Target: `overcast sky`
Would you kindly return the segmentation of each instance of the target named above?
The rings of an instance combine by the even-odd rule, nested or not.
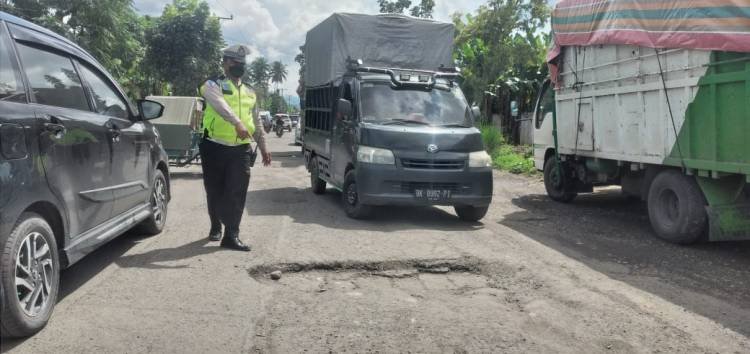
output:
[[[304,43],[305,32],[335,12],[350,12],[374,14],[378,12],[377,0],[207,0],[214,14],[223,17],[235,16],[233,21],[221,21],[225,41],[229,44],[243,43],[254,49],[253,57],[260,55],[267,57],[270,61],[279,60],[288,65],[288,80],[283,86],[285,95],[294,94],[298,80],[298,65],[293,60],[298,52],[298,47]],[[436,20],[449,22],[452,14],[456,12],[468,13],[473,12],[487,0],[435,0],[434,16]],[[165,4],[171,3],[171,0],[135,0],[134,5],[139,13],[156,16],[160,15]],[[420,0],[413,0],[415,5]]]

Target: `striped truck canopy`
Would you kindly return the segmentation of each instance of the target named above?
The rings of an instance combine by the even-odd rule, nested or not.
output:
[[[553,80],[555,80],[558,72],[554,60],[560,55],[562,46],[585,46],[601,44],[613,44],[632,45],[653,48],[682,48],[740,52],[750,52],[750,0],[562,0],[556,6],[552,15],[552,26],[554,46],[547,55]]]

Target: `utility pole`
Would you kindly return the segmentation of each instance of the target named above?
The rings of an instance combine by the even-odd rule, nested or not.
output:
[[[230,17],[224,17],[218,16],[216,17],[220,20],[224,20],[231,21],[233,20],[233,14],[231,14]]]

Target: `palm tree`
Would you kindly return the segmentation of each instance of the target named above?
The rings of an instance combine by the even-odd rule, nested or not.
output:
[[[286,65],[279,61],[274,61],[271,66],[270,72],[271,80],[275,85],[275,89],[278,93],[278,86],[285,81],[287,77],[287,72]]]
[[[271,78],[270,73],[271,67],[268,62],[264,57],[260,57],[252,61],[246,74],[246,78],[245,79],[249,81],[255,89],[258,95],[260,96],[258,101],[261,102],[267,97],[268,83]]]

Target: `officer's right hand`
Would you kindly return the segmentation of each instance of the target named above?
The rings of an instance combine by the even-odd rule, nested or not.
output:
[[[251,136],[248,130],[244,125],[242,122],[239,122],[235,124],[235,128],[236,132],[238,138],[242,140],[249,139]]]

